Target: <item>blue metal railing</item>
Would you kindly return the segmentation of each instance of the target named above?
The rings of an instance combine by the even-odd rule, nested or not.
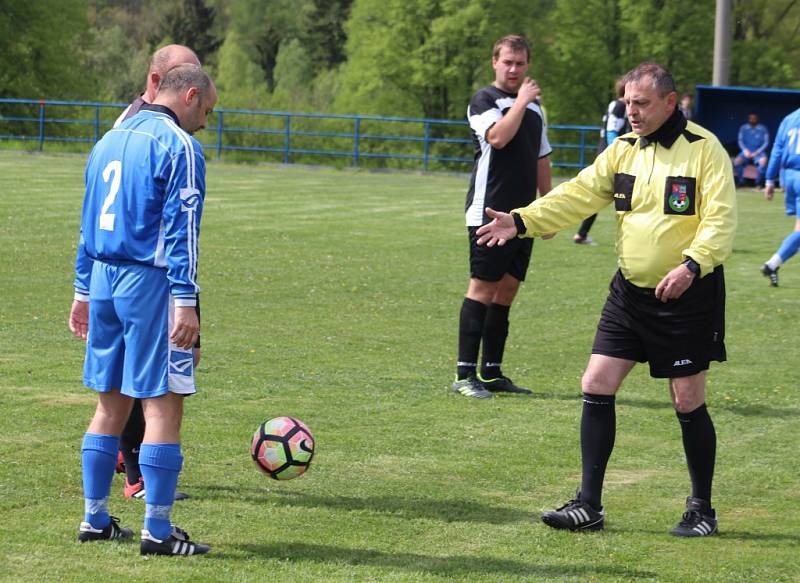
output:
[[[466,120],[452,120],[354,115],[280,112],[219,108],[212,114],[206,131],[197,136],[203,140],[213,135],[214,139],[202,145],[220,159],[224,152],[239,152],[241,156],[267,156],[284,163],[301,162],[312,163],[327,159],[348,160],[352,166],[391,166],[420,168],[424,171],[443,169],[468,171],[473,163],[473,147]],[[107,131],[126,104],[110,103],[0,98],[0,140],[35,142],[41,151],[47,143],[94,143]],[[555,167],[583,168],[593,159],[599,127],[586,125],[550,125],[547,131],[554,151],[552,158]]]

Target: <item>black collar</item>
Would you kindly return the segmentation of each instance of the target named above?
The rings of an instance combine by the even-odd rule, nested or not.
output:
[[[172,118],[179,127],[181,127],[180,122],[176,114],[169,108],[165,106],[157,104],[151,104],[145,103],[141,108],[141,110],[146,110],[153,111],[166,114]]]
[[[656,142],[667,148],[671,147],[685,129],[687,125],[686,119],[676,107],[671,115],[657,130],[646,136],[639,137],[639,143],[641,150],[652,143]]]

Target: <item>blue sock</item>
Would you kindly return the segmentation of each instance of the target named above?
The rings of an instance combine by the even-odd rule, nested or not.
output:
[[[85,504],[85,521],[90,523],[93,528],[102,529],[110,524],[110,519],[107,508],[107,501],[109,496],[116,463],[119,440],[118,436],[94,434],[86,432],[84,436],[81,451],[82,469]]]
[[[783,262],[785,262],[796,254],[800,246],[800,231],[794,231],[784,239],[777,253]]]
[[[154,537],[162,541],[168,538],[172,531],[170,517],[178,479],[182,466],[183,458],[179,443],[171,444],[161,444],[143,443],[140,448],[139,457],[139,462],[145,485],[145,501],[146,505],[144,527]]]
[[[742,184],[743,180],[743,174],[745,166],[745,162],[738,165],[734,164],[734,168],[735,182],[738,185]]]

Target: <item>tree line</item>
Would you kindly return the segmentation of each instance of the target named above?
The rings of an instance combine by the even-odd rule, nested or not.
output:
[[[0,0],[0,97],[128,102],[142,90],[150,53],[170,41],[191,46],[216,79],[222,107],[305,112],[350,113],[454,119],[463,119],[471,93],[494,79],[490,64],[492,42],[507,33],[524,34],[532,43],[531,75],[540,83],[550,123],[595,123],[613,95],[614,79],[640,62],[653,59],[671,69],[682,92],[692,93],[694,85],[711,83],[715,3],[711,0],[41,0]],[[730,84],[763,87],[800,87],[797,74],[800,63],[800,0],[734,0]]]

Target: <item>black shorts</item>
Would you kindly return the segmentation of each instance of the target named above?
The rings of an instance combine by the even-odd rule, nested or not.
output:
[[[520,281],[524,281],[532,253],[533,238],[515,238],[506,242],[503,246],[488,247],[484,245],[478,245],[476,232],[479,227],[471,226],[467,228],[470,248],[470,274],[472,278],[493,282],[500,281],[506,273]]]
[[[708,369],[710,361],[725,362],[724,330],[725,290],[723,269],[720,265],[713,273],[694,281],[681,297],[664,303],[656,299],[653,288],[640,288],[628,282],[618,270],[609,287],[609,295],[604,306],[592,348],[592,353],[641,362],[649,362],[651,376],[657,378],[673,378],[690,376]]]

